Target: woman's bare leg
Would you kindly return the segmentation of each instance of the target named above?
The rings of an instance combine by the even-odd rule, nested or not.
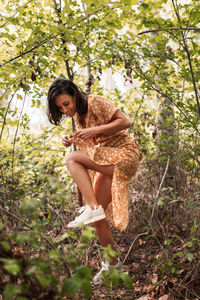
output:
[[[96,199],[99,204],[101,204],[104,209],[105,210],[111,201],[112,199],[111,191],[112,179],[111,177],[101,174],[97,178],[95,186],[95,193]],[[95,229],[96,227],[96,232],[99,238],[101,246],[105,247],[109,245],[111,245],[112,249],[116,251],[114,244],[114,241],[112,232],[108,223],[105,219],[99,221],[94,223]],[[112,266],[113,265],[117,264],[117,259],[112,257],[111,262]]]
[[[98,165],[85,154],[84,153],[79,151],[77,151],[70,153],[66,158],[66,164],[68,169],[81,192],[86,204],[90,205],[92,209],[95,209],[98,205],[92,185],[90,177],[87,170],[89,169],[94,170],[98,172],[108,176],[112,178],[114,167],[113,165],[106,166]]]
[[[105,210],[112,199],[111,194],[112,177],[113,173],[114,167],[113,165],[106,166],[98,165],[85,154],[78,151],[76,151],[69,154],[66,158],[66,163],[67,167],[80,190],[85,200],[86,204],[90,205],[93,209],[98,205],[102,205],[103,209]],[[104,219],[94,223],[95,228],[100,241],[101,246],[105,247],[111,245],[112,249],[115,250],[114,242],[112,232],[107,221]],[[98,177],[95,185],[95,189],[93,189],[90,177],[88,173],[88,169],[94,170],[101,173]],[[111,264],[115,265],[118,259],[114,258],[111,260]]]

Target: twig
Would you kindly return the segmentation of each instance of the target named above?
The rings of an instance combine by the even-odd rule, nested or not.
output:
[[[184,32],[181,32],[181,36],[183,41],[184,47],[184,49],[187,55],[188,59],[189,65],[191,76],[192,81],[194,89],[197,104],[198,112],[198,117],[200,117],[200,108],[199,97],[197,88],[194,76],[193,68],[192,63],[190,52],[188,47],[187,42],[183,33]],[[174,0],[172,0],[172,2],[174,9],[176,15],[179,23],[181,22],[180,15],[178,9],[179,8],[175,6]]]
[[[7,106],[7,108],[5,114],[3,118],[3,120],[4,118],[3,123],[0,135],[0,142],[3,134],[3,131],[6,123],[6,119],[10,106],[10,105],[19,87],[19,85],[18,85],[13,94],[11,97],[11,98]],[[4,94],[5,96],[5,93]]]
[[[200,31],[200,28],[192,27],[172,27],[168,28],[155,29],[147,30],[143,31],[139,33],[138,32],[138,36],[143,34],[148,33],[163,31],[172,31],[170,30],[174,31],[185,30],[183,31],[187,30],[196,31]]]
[[[156,204],[157,204],[156,201],[159,195],[165,178],[168,170],[169,164],[169,156],[167,162],[166,166],[165,171],[164,173],[161,181],[155,198],[153,207],[151,216],[148,222],[149,225],[151,226],[155,210]],[[150,230],[150,229],[149,227],[148,231],[147,231],[136,236],[132,243],[131,242],[131,246],[130,246],[128,251],[122,263],[123,265],[129,255],[130,251],[131,251],[134,244],[139,237],[144,236],[149,234]]]
[[[6,210],[1,207],[0,208],[1,211],[9,216],[10,216],[21,222],[25,225],[32,230],[34,230],[34,228],[16,215]],[[56,249],[56,248],[53,243],[50,242],[48,238],[46,238],[41,232],[41,235],[46,242],[52,247],[50,248]],[[70,270],[65,261],[64,259],[63,262],[63,263],[66,268],[68,275],[69,278],[71,275]]]
[[[34,230],[34,228],[30,225],[27,223],[22,219],[16,215],[8,211],[1,207],[0,206],[0,210],[9,216],[13,217],[14,218],[19,221],[32,230]],[[51,247],[55,249],[55,246],[41,233],[42,236],[45,240]]]
[[[25,225],[29,228],[33,230],[33,227],[27,223],[22,219],[20,218],[16,215],[8,211],[1,207],[0,208],[1,212],[2,211],[9,216],[10,216],[16,219]]]
[[[153,84],[150,80],[145,74],[142,70],[143,69],[139,68],[140,72],[141,74],[142,72],[142,75],[147,81],[151,86],[151,88],[157,92],[162,96],[167,98],[172,104],[176,106],[176,107],[184,116],[187,120],[193,127],[198,134],[200,135],[200,130],[199,132],[198,128],[190,119],[179,106],[176,105],[176,103],[169,94],[165,93],[160,90],[155,86]],[[135,72],[140,75],[139,72],[138,73],[136,69],[135,68]]]
[[[17,127],[15,133],[13,144],[12,157],[12,182],[14,186],[14,161],[15,147],[17,136],[19,128],[22,115],[25,103],[26,97],[26,92],[25,92],[23,101],[20,114],[19,117]]]
[[[4,27],[9,21],[8,19],[4,24],[0,25],[0,28]],[[27,5],[34,0],[31,0],[29,1],[22,6],[20,7],[23,7]],[[17,10],[14,15],[11,16],[11,18],[14,18],[15,16],[18,12]]]

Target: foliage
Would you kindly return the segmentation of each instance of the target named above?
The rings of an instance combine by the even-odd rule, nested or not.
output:
[[[81,239],[74,233],[66,231],[59,235],[59,228],[63,228],[69,217],[68,207],[72,205],[71,200],[75,200],[75,189],[70,176],[65,170],[63,156],[65,152],[60,141],[63,133],[72,134],[70,121],[66,120],[57,128],[46,126],[37,134],[37,124],[30,112],[35,111],[44,120],[47,92],[49,84],[59,76],[65,76],[74,81],[84,89],[94,93],[103,94],[111,98],[120,109],[127,114],[132,121],[132,126],[129,130],[140,147],[142,166],[156,166],[154,171],[157,175],[155,186],[159,185],[167,159],[171,159],[168,174],[165,180],[165,189],[157,200],[156,207],[161,210],[169,205],[173,211],[178,203],[183,209],[187,205],[189,218],[185,221],[189,231],[187,237],[180,237],[187,246],[166,256],[164,252],[157,263],[163,278],[175,276],[184,270],[183,260],[195,261],[198,257],[195,253],[199,238],[197,224],[191,222],[194,211],[198,210],[196,199],[199,199],[199,159],[200,155],[199,138],[199,118],[200,114],[199,97],[199,1],[171,1],[105,0],[96,2],[89,0],[79,1],[33,0],[27,1],[1,0],[1,8],[0,25],[1,29],[0,118],[1,165],[0,180],[0,208],[1,222],[0,263],[8,277],[8,281],[0,283],[5,299],[25,299],[30,297],[63,295],[73,296],[80,291],[87,299],[91,293],[91,270],[81,262],[83,250],[87,251],[89,242],[95,237],[92,229],[83,230]],[[124,81],[125,91],[118,89],[107,91],[102,87],[102,78],[109,68],[121,75]],[[116,288],[121,279],[127,285],[132,284],[130,278],[113,269],[109,274],[105,274],[105,284],[110,287],[110,279]],[[172,234],[164,239],[166,247],[171,248],[180,238]],[[186,186],[194,187],[189,197],[185,190]],[[144,168],[151,184],[151,169]],[[147,205],[154,208],[153,195]],[[56,275],[56,269],[60,269],[60,281]],[[108,248],[104,255],[114,254]],[[53,239],[49,237],[48,231],[55,235]],[[153,227],[150,232],[157,238]],[[149,196],[154,193],[149,189]],[[171,211],[167,217],[172,218]],[[31,253],[27,258],[25,253]]]

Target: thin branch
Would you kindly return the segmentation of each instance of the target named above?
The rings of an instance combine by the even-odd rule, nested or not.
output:
[[[4,24],[0,25],[0,28],[4,27],[9,21],[8,19]],[[31,0],[29,1],[22,6],[23,7],[27,5],[31,2],[35,0]],[[17,12],[19,11],[15,12],[15,14],[10,17],[13,18],[14,18],[17,13],[19,13]]]
[[[72,81],[73,81],[74,75],[74,73],[72,69],[69,64],[69,59],[65,59],[64,61],[65,63],[67,74],[68,74],[68,78]],[[56,0],[53,0],[54,6],[58,19],[58,24],[62,24],[64,25],[62,20],[61,17],[61,5],[59,8],[56,2]],[[61,34],[61,39],[63,46],[64,55],[67,56],[68,52],[68,50],[66,46],[67,40],[67,39],[62,31]],[[77,188],[78,198],[80,207],[83,206],[83,200],[82,195],[79,189],[80,188]],[[75,123],[73,117],[72,119],[72,130],[74,133],[75,129]],[[76,145],[73,145],[73,150],[76,151]],[[87,15],[86,16],[87,18]]]
[[[35,46],[28,50],[5,62],[1,64],[0,63],[0,67],[2,67],[11,62],[15,60],[28,54],[29,53],[33,52],[33,50],[34,50],[45,44],[49,41],[54,39],[64,33],[62,32],[60,32],[55,35],[52,34],[48,37],[42,41],[36,44]],[[100,9],[95,11],[95,12],[87,14],[87,15],[83,17],[75,23],[68,27],[67,28],[67,29],[71,29],[77,24],[78,24],[87,19],[93,15],[97,14],[98,12],[102,11],[105,6],[104,6]],[[64,25],[66,25],[65,23]]]
[[[91,71],[91,61],[90,54],[88,54],[87,57],[87,62],[86,64],[87,68],[87,72],[86,89],[86,93],[88,93],[88,95],[91,91],[91,87],[94,82],[94,78]],[[86,16],[86,13],[85,4],[83,3],[82,5],[84,13],[85,13]],[[90,41],[88,38],[87,44],[88,48],[90,45]],[[89,26],[89,23],[87,19],[87,26]]]
[[[165,97],[171,101],[171,104],[172,102],[174,106],[175,105],[178,110],[182,113],[187,120],[193,127],[200,136],[200,132],[197,127],[190,119],[183,111],[180,107],[176,105],[175,101],[173,101],[173,99],[167,94],[161,91],[157,88],[154,86],[152,86],[152,89],[158,92],[160,95]]]
[[[20,123],[24,107],[26,98],[26,91],[24,97],[21,110],[18,121],[17,127],[15,133],[13,145],[12,156],[12,181],[14,184],[14,161],[15,147],[17,136]]]
[[[47,42],[56,37],[60,35],[62,33],[59,33],[55,35],[52,34],[47,38],[39,43],[38,42],[35,46],[28,50],[20,54],[5,62],[1,64],[0,63],[0,67],[2,67],[11,62],[15,60],[28,54],[29,53],[34,52],[32,51],[38,48]]]
[[[197,105],[198,109],[198,115],[200,118],[200,105],[198,92],[194,76],[194,74],[193,70],[191,57],[190,52],[188,47],[187,42],[183,33],[182,31],[181,34],[184,45],[184,48],[187,55],[190,69],[191,77],[192,77],[192,81],[196,98]],[[179,8],[175,6],[174,0],[172,0],[172,2],[177,18],[180,24],[181,21],[180,16],[178,9]]]
[[[193,9],[191,9],[189,17],[187,24],[187,26],[188,28],[191,20]],[[184,37],[186,37],[188,32],[186,31],[185,30]]]
[[[33,230],[34,229],[31,225],[27,223],[22,219],[16,215],[12,213],[7,210],[6,210],[0,206],[0,210],[4,213],[13,218],[19,221],[27,227]]]
[[[159,188],[156,195],[155,202],[153,207],[151,216],[149,221],[149,225],[153,224],[152,223],[153,218],[156,204],[156,201],[160,193],[162,186],[168,170],[169,164],[169,156],[168,158],[164,174],[163,175],[162,179],[160,183]]]
[[[138,36],[143,34],[155,32],[164,31],[188,31],[186,30],[191,31],[200,31],[200,28],[194,27],[185,27],[179,26],[181,27],[174,27],[166,28],[156,29],[146,30],[139,33],[138,32]]]
[[[31,225],[27,223],[22,219],[16,215],[12,213],[7,210],[6,210],[0,206],[0,210],[5,214],[19,221],[27,227],[31,229],[31,230],[35,230],[34,229]],[[55,248],[54,244],[50,242],[48,238],[46,238],[42,233],[42,236],[47,243],[53,248],[55,249]]]
[[[200,136],[200,132],[197,127],[196,124],[193,123],[188,116],[184,113],[180,107],[176,105],[175,101],[173,101],[173,99],[167,94],[163,92],[156,87],[151,83],[149,79],[144,73],[140,67],[140,71],[145,79],[147,80],[147,82],[151,84],[151,88],[160,94],[160,95],[165,97],[171,101],[176,107],[184,116],[187,120],[193,127]],[[139,73],[136,70],[134,71],[137,73]]]
[[[11,98],[7,106],[7,107],[3,120],[4,118],[3,123],[0,135],[0,142],[3,134],[3,132],[6,122],[6,118],[10,107],[10,105],[19,87],[19,85],[18,85],[13,94],[11,97]]]
[[[157,200],[159,195],[164,181],[168,170],[169,164],[169,156],[168,158],[165,170],[161,181],[157,192],[156,195],[155,200],[154,198],[154,203],[152,211],[151,216],[148,222],[149,226],[151,227],[154,214],[155,210],[155,208],[157,204],[156,200]],[[139,237],[148,235],[151,229],[150,227],[147,231],[136,236],[135,238],[131,244],[131,246],[130,246],[128,251],[122,263],[123,265],[129,255],[130,251],[131,251],[134,244]]]

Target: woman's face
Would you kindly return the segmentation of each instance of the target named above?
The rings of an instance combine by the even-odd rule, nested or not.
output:
[[[75,115],[76,111],[76,104],[75,97],[67,94],[62,94],[55,96],[55,103],[56,105],[62,113],[70,117],[73,117]]]

